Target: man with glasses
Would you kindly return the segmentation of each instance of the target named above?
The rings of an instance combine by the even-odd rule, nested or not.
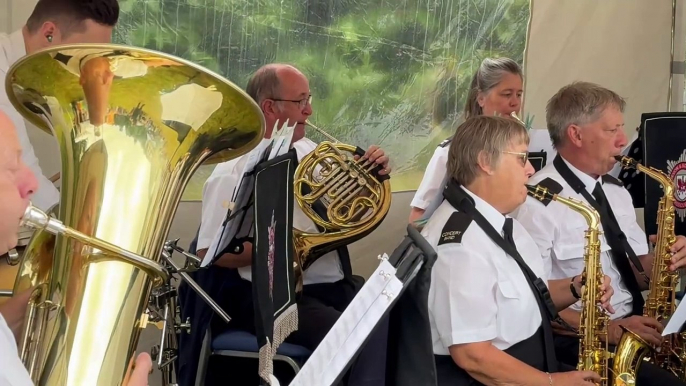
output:
[[[314,350],[323,339],[361,287],[363,279],[352,274],[347,248],[343,247],[326,254],[315,261],[303,274],[303,290],[297,299],[299,325],[297,331],[291,334],[286,341]],[[275,124],[280,128],[287,120],[290,126],[296,123],[291,146],[296,150],[298,161],[315,149],[317,144],[305,137],[305,122],[312,113],[310,86],[307,78],[295,67],[284,64],[268,64],[257,70],[247,85],[247,92],[259,105],[265,117],[266,125],[265,138],[270,138]],[[233,319],[228,326],[217,318],[212,321],[213,334],[230,327],[255,333],[255,328],[251,276],[252,244],[245,241],[243,251],[237,254],[227,253],[217,258],[211,270],[222,271],[227,281],[231,280],[230,290],[224,290],[218,301]],[[204,257],[224,219],[226,212],[226,204],[238,182],[243,166],[250,155],[246,155],[218,165],[204,185],[202,205],[202,218],[197,240],[197,255]],[[347,378],[347,385],[383,385],[385,369],[385,329],[379,329],[372,336],[352,366]],[[302,212],[298,205],[294,203],[293,226],[306,232],[319,233],[316,224]],[[364,157],[382,166],[381,174],[388,174],[391,170],[388,165],[389,159],[378,146],[370,146]],[[193,360],[186,361],[192,367]]]
[[[658,346],[662,341],[663,324],[652,318],[642,316],[644,304],[642,291],[647,290],[653,265],[653,254],[649,252],[646,235],[637,222],[630,194],[618,179],[608,174],[616,164],[615,158],[627,144],[623,114],[626,101],[614,92],[595,84],[584,82],[577,82],[561,88],[548,102],[546,120],[551,140],[558,153],[555,159],[532,177],[529,184],[561,185],[560,196],[573,198],[592,205],[600,214],[603,235],[601,239],[601,262],[604,273],[610,277],[615,289],[611,304],[616,311],[611,317],[608,334],[612,351],[623,334],[623,327],[637,334],[652,345]],[[545,272],[552,280],[580,275],[584,268],[585,231],[587,227],[585,220],[560,203],[552,202],[545,205],[529,197],[514,215],[536,242],[545,262]],[[560,330],[555,339],[556,352],[559,360],[570,365],[577,364],[579,344],[575,331]],[[667,372],[645,362],[639,367],[637,385],[679,385],[684,384]],[[670,271],[686,266],[686,238],[679,236],[673,246]],[[561,317],[574,328],[578,328],[580,320],[580,302],[560,312]]]

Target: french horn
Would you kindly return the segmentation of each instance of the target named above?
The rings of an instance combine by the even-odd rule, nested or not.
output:
[[[167,279],[161,262],[164,244],[183,192],[195,170],[203,163],[218,162],[243,155],[260,143],[264,133],[264,117],[256,103],[241,89],[219,75],[187,61],[155,51],[112,44],[81,44],[49,48],[24,57],[14,64],[7,73],[5,89],[13,105],[25,118],[53,136],[59,148],[61,168],[60,204],[45,215],[30,211],[25,222],[37,229],[25,250],[14,289],[15,294],[32,291],[21,340],[20,354],[35,384],[50,386],[95,385],[99,386],[120,385],[126,376],[148,315],[146,311],[153,288],[159,288]],[[45,224],[62,224],[48,229]]]
[[[392,198],[390,180],[378,174],[379,166],[369,160],[355,159],[355,155],[362,156],[365,152],[358,147],[342,143],[323,130],[307,121],[308,125],[326,137],[329,141],[323,141],[310,153],[303,158],[296,169],[294,179],[294,196],[297,204],[322,232],[321,233],[307,232],[297,229],[293,230],[296,271],[299,289],[302,284],[302,273],[317,259],[326,253],[361,239],[378,227],[388,213]]]

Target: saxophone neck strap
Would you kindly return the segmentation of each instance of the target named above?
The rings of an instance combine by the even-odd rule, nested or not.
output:
[[[601,218],[602,225],[613,253],[622,256],[627,256],[638,272],[643,276],[647,283],[649,280],[638,257],[630,245],[626,236],[621,230],[612,210],[607,202],[601,206],[595,198],[588,191],[585,185],[574,173],[567,165],[559,154],[555,158],[553,162],[554,167],[560,175],[570,186],[577,194],[581,194],[584,198],[593,208],[597,210]],[[615,244],[610,242],[616,240]]]

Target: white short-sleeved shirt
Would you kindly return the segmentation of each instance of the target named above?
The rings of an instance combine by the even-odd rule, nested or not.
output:
[[[546,271],[551,279],[561,279],[581,274],[584,268],[585,231],[589,228],[584,217],[563,204],[553,201],[546,206],[534,198],[528,197],[525,203],[512,214],[524,227],[536,242],[544,261]],[[622,230],[625,234],[631,247],[638,256],[649,253],[646,235],[637,223],[631,197],[628,191],[622,186],[596,179],[582,172],[565,160],[570,169],[585,185],[590,194],[595,188],[596,182],[601,182],[603,190]],[[601,233],[601,262],[604,274],[610,277],[615,292],[611,301],[616,312],[610,318],[620,318],[632,313],[632,298],[610,254],[610,247]],[[588,203],[582,195],[578,193],[559,175],[552,162],[529,179],[529,184],[537,184],[547,178],[551,178],[560,184],[564,189],[558,194],[563,197],[570,197]],[[580,301],[570,307],[575,310],[580,310]]]
[[[207,249],[217,235],[226,216],[228,206],[244,165],[247,161],[250,153],[240,157],[217,165],[203,187],[202,212],[201,224],[198,236],[197,249]],[[336,282],[344,278],[344,276],[337,251],[331,251],[318,259],[303,273],[303,284],[328,283]],[[293,214],[293,227],[309,233],[321,233],[314,222],[302,212],[299,206],[295,202]],[[316,148],[317,144],[305,137],[291,145],[296,150],[298,161]],[[251,280],[251,266],[238,268],[239,275],[246,280]]]
[[[450,139],[443,141],[435,150],[434,153],[427,166],[422,180],[411,203],[411,207],[426,210],[438,205],[443,200],[442,193],[446,182],[448,156],[450,145]],[[536,152],[545,151],[546,155],[547,163],[551,162],[557,153],[554,149],[550,140],[547,130],[533,129],[529,131],[530,140],[529,151]]]
[[[449,346],[459,344],[490,341],[495,347],[504,350],[532,336],[541,326],[542,319],[536,299],[521,269],[513,258],[508,255],[472,220],[454,242],[439,242],[444,233],[453,231],[456,223],[464,228],[466,216],[444,201],[437,209],[422,230],[422,234],[436,251],[438,256],[432,271],[432,280],[429,293],[429,313],[434,355],[449,355]],[[542,261],[536,244],[517,221],[513,219],[513,237],[519,253],[535,274],[547,283]],[[476,208],[496,230],[502,232],[506,217],[480,198],[465,189],[474,200]]]
[[[34,386],[24,365],[19,358],[16,341],[13,334],[2,315],[0,315],[0,361],[2,361],[2,365],[0,368],[0,386]]]
[[[43,173],[38,160],[28,136],[27,127],[33,127],[34,130],[39,130],[30,123],[26,121],[15,109],[9,100],[4,87],[5,81],[9,68],[17,61],[21,58],[26,55],[25,45],[22,32],[18,30],[9,35],[5,34],[0,34],[0,84],[2,85],[0,93],[0,108],[12,121],[16,129],[22,150],[22,160],[34,174],[38,181],[38,189],[32,196],[32,204],[42,210],[46,211],[59,202],[59,193],[57,189],[54,185]]]

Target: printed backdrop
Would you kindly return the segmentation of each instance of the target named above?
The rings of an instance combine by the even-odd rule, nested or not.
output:
[[[381,145],[390,155],[393,169],[392,180],[393,191],[416,189],[436,145],[451,134],[454,124],[460,118],[471,77],[484,57],[508,56],[522,63],[530,12],[530,0],[157,0],[120,0],[122,15],[115,33],[115,42],[158,50],[190,60],[221,74],[242,88],[255,70],[268,62],[287,62],[299,67],[310,79],[314,113],[310,121],[342,141],[365,148],[373,144]],[[214,167],[207,164],[197,171],[184,194],[184,200],[200,200],[204,182]],[[309,135],[314,141],[324,139],[312,131]]]

